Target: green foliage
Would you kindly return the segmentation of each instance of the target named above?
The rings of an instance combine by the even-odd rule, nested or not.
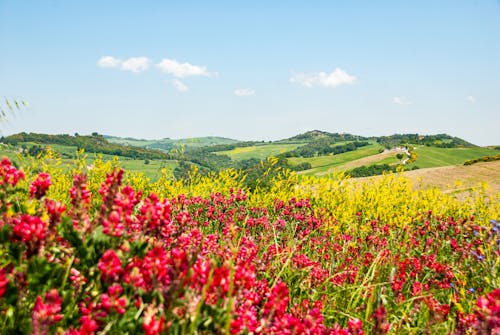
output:
[[[359,141],[351,142],[343,144],[335,145],[336,141],[335,139],[328,137],[320,137],[304,145],[299,147],[292,151],[287,152],[281,155],[284,157],[312,157],[325,155],[332,154],[339,154],[348,152],[356,150],[358,148],[369,145],[370,143],[366,141]]]
[[[474,145],[462,139],[445,134],[430,135],[408,134],[396,134],[389,136],[383,136],[374,138],[377,142],[387,148],[391,148],[399,146],[418,145],[424,145],[433,147],[444,148],[470,147],[474,147]]]
[[[314,131],[309,131],[305,133],[294,136],[283,141],[312,141],[323,138],[328,138],[337,142],[348,141],[366,140],[367,138],[361,136],[344,133],[343,134],[337,133],[332,133],[316,130],[312,130]]]
[[[362,177],[372,176],[376,175],[380,175],[384,173],[393,172],[405,171],[418,169],[417,165],[410,168],[400,165],[376,164],[374,165],[368,165],[355,168],[347,172],[350,176],[355,178]]]
[[[65,134],[59,135],[53,135],[30,133],[24,133],[24,132],[1,138],[1,142],[8,144],[15,145],[30,142],[40,145],[44,144],[47,145],[57,145],[72,146],[77,148],[77,150],[83,149],[89,153],[99,153],[133,158],[136,159],[167,159],[167,154],[160,151],[109,143],[103,136],[95,132],[90,136],[73,136]]]

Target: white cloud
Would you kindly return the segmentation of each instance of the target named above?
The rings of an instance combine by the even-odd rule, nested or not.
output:
[[[114,68],[119,67],[122,63],[123,62],[119,59],[115,58],[111,56],[102,56],[97,63],[99,67],[108,68]]]
[[[133,57],[129,58],[124,61],[120,59],[116,58],[112,56],[102,56],[97,63],[99,67],[108,68],[120,68],[121,70],[135,72],[133,73],[138,73],[147,70],[149,67],[151,62],[149,58],[145,57]]]
[[[476,98],[473,96],[468,96],[467,99],[470,103],[474,104],[476,102]]]
[[[189,89],[184,83],[177,79],[173,79],[175,80],[172,80],[172,84],[179,92],[184,93],[188,91]]]
[[[404,97],[398,96],[396,96],[392,98],[393,103],[400,105],[411,105],[413,102]]]
[[[151,62],[149,58],[145,57],[131,57],[123,62],[121,65],[121,69],[126,71],[130,71],[136,73],[138,73],[144,71],[148,69]]]
[[[208,76],[212,75],[208,71],[206,67],[202,66],[193,65],[189,63],[185,62],[186,63],[180,63],[175,60],[166,58],[156,65],[165,73],[170,74],[176,77],[181,78],[191,76]]]
[[[358,79],[354,76],[350,75],[346,72],[340,68],[336,68],[335,70],[330,73],[322,72],[309,74],[303,73],[294,74],[290,79],[290,83],[296,83],[309,88],[316,86],[328,87],[333,88],[345,84],[354,84]]]
[[[239,97],[247,96],[251,96],[255,95],[255,90],[247,88],[243,88],[245,89],[238,89],[234,90],[234,95],[238,96]]]

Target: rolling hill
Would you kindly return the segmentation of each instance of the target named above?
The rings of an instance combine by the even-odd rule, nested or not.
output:
[[[90,154],[101,154],[107,160],[117,155],[123,162],[123,166],[134,171],[142,171],[151,176],[157,175],[160,169],[167,168],[179,175],[185,175],[194,165],[204,173],[229,168],[241,169],[245,171],[257,171],[259,162],[270,157],[278,157],[281,167],[295,170],[304,175],[324,176],[334,172],[374,167],[375,174],[388,169],[395,170],[397,165],[403,165],[406,170],[459,165],[463,165],[465,161],[482,157],[499,155],[498,147],[479,147],[459,138],[444,134],[432,135],[404,134],[376,137],[366,137],[344,133],[332,133],[314,130],[293,137],[271,142],[245,142],[222,137],[198,137],[194,138],[149,140],[100,135],[96,133],[89,136],[52,135],[27,133],[21,133],[1,138],[0,141],[8,146],[0,148],[0,154],[12,155],[16,152],[33,155],[40,154],[48,145],[64,159],[73,159],[77,150],[83,149]]]
[[[174,139],[166,138],[158,140],[150,140],[118,137],[105,135],[104,137],[111,143],[133,146],[143,147],[151,149],[157,149],[166,151],[183,146],[188,147],[197,147],[195,148],[218,145],[238,143],[238,140],[228,138],[211,136],[179,139]]]

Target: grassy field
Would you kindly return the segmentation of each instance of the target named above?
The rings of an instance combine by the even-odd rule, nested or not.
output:
[[[232,159],[237,161],[242,160],[254,158],[259,159],[264,159],[270,156],[274,156],[278,154],[293,150],[301,145],[299,144],[276,144],[265,144],[247,147],[242,147],[227,151],[221,151],[216,154],[223,154],[227,155]]]
[[[392,164],[400,162],[395,156],[397,152],[393,151],[379,152],[383,147],[377,144],[373,144],[351,152],[335,155],[330,155],[307,158],[290,158],[291,164],[297,164],[303,162],[308,162],[312,165],[312,169],[304,171],[301,174],[319,176],[337,171],[342,171],[365,165],[378,164]],[[490,148],[477,147],[465,148],[439,148],[422,146],[418,146],[414,149],[418,156],[416,162],[409,164],[408,167],[418,166],[420,168],[426,168],[457,165],[462,165],[466,160],[491,155],[496,155],[500,151]]]
[[[150,160],[146,165],[146,161],[141,159],[132,159],[125,157],[118,157],[120,162],[120,166],[131,172],[142,172],[147,177],[155,181],[159,177],[161,169],[166,169],[172,171],[177,167],[178,162],[174,160]],[[69,168],[71,168],[74,163],[74,158],[66,158],[68,157],[76,157],[76,147],[57,145],[55,144],[50,146],[54,151],[64,155],[61,158],[61,163]],[[24,159],[20,156],[19,151],[12,147],[2,145],[0,148],[0,158],[5,156],[14,161],[19,161]],[[87,153],[89,154],[85,154],[85,160],[89,166],[97,157],[101,157],[105,161],[114,159],[115,156],[109,155],[98,155]],[[27,143],[29,148],[34,143]]]
[[[463,148],[440,148],[421,146],[417,146],[415,150],[418,156],[416,161],[408,166],[410,167],[417,166],[420,168],[424,168],[444,166],[462,164],[467,160],[485,156],[498,154],[500,151],[492,149],[479,147]]]
[[[177,161],[169,160],[168,161],[150,160],[149,164],[145,164],[145,160],[134,160],[121,160],[122,164],[122,167],[128,171],[137,172],[141,172],[151,179],[155,180],[159,177],[161,169],[165,169],[173,171],[178,164]]]
[[[340,167],[342,165],[355,160],[374,155],[378,154],[380,149],[382,149],[382,146],[375,144],[371,144],[371,145],[357,149],[357,150],[349,152],[336,155],[330,155],[306,158],[290,158],[290,163],[294,164],[298,164],[304,162],[309,162],[313,168],[303,172],[303,174],[310,175],[319,175],[334,171],[332,169]]]

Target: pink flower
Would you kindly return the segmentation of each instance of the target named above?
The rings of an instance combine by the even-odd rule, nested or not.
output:
[[[61,221],[61,215],[65,212],[66,208],[64,205],[56,201],[49,199],[45,199],[45,206],[50,217],[50,222],[51,226],[55,225]]]
[[[77,206],[81,203],[88,204],[90,199],[90,192],[87,188],[87,176],[84,174],[78,174],[73,177],[73,186],[70,190],[70,196],[72,200],[71,202],[73,206]]]
[[[348,322],[348,327],[349,331],[353,334],[363,334],[362,328],[362,324],[361,320],[357,319],[350,319]]]
[[[121,276],[122,272],[122,264],[120,259],[114,250],[108,249],[103,255],[98,263],[98,267],[101,272],[101,277],[103,281],[110,282],[117,281],[120,276]]]
[[[45,239],[46,231],[46,223],[40,219],[40,217],[23,214],[20,218],[13,219],[13,225],[14,223],[13,231],[14,235],[21,239],[21,241],[26,243],[31,242],[36,242],[41,241]]]
[[[156,312],[157,312],[155,308],[151,307],[149,307],[146,311],[146,312],[143,319],[143,328],[146,335],[156,335],[160,334],[165,327],[164,323],[166,319],[162,316],[158,318],[157,319]]]
[[[63,315],[58,313],[62,310],[61,309],[62,300],[57,290],[52,288],[45,296],[45,303],[40,296],[37,296],[35,304],[32,315],[33,332],[31,333],[34,335],[44,335],[48,333],[50,326],[56,323],[62,319]]]
[[[51,184],[51,178],[49,174],[45,173],[40,173],[30,186],[29,190],[30,192],[30,197],[38,199],[41,199],[46,193]]]
[[[71,268],[70,273],[70,279],[73,284],[76,287],[74,288],[78,288],[85,284],[87,281],[87,280],[79,271],[74,268]]]
[[[113,310],[120,314],[125,314],[125,308],[127,301],[125,297],[119,297],[123,291],[122,285],[118,284],[112,284],[108,289],[108,294],[104,293],[101,295],[101,299],[102,307],[108,312],[113,311]]]
[[[12,166],[11,162],[7,157],[3,157],[3,158],[0,163],[0,185],[7,184],[11,184],[9,185],[15,186],[20,179],[24,179],[25,177],[24,172],[20,170],[18,170],[13,166]]]
[[[7,278],[6,277],[5,271],[4,269],[0,269],[0,298],[4,295],[7,288],[9,282]]]

